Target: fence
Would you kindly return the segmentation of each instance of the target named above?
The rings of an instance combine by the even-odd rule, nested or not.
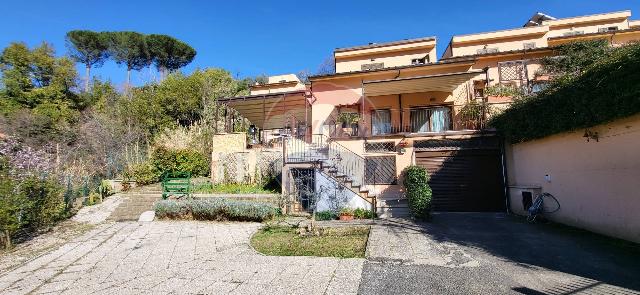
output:
[[[283,160],[281,151],[272,151],[257,149],[253,149],[241,152],[219,153],[212,153],[211,175],[212,183],[216,184],[225,183],[260,183],[265,182],[271,179],[279,178],[282,172]]]

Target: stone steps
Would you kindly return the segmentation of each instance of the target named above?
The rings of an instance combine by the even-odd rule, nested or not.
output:
[[[117,207],[108,219],[108,220],[113,221],[131,221],[138,220],[139,216],[144,212],[153,210],[154,203],[161,199],[161,192],[159,193],[133,193],[122,195],[123,200],[121,204]]]
[[[405,198],[401,198],[397,199],[377,199],[377,213],[379,218],[405,218],[410,216],[410,212],[408,206],[408,200]]]

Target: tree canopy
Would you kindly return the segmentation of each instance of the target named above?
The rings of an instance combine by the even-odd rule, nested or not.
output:
[[[117,64],[124,65],[127,67],[127,84],[130,84],[130,70],[140,70],[150,65],[151,60],[147,45],[146,40],[144,35],[136,32],[125,31],[123,32],[111,32],[107,33],[109,45],[108,48],[108,52]]]
[[[91,67],[96,66],[101,66],[108,56],[108,35],[105,33],[101,33],[85,30],[75,30],[73,31],[69,31],[66,35],[66,42],[70,57],[77,62],[84,64],[86,68],[85,87],[84,91],[88,91]]]
[[[152,34],[147,36],[146,35],[147,44],[152,62],[163,76],[166,76],[167,72],[172,72],[185,66],[193,60],[196,54],[195,50],[187,44],[170,36],[164,35]]]

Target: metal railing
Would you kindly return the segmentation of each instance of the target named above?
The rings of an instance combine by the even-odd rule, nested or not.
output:
[[[293,137],[284,139],[284,153],[286,163],[313,163],[322,164],[330,170],[337,177],[351,182],[356,185],[364,185],[365,159],[341,144],[331,140],[325,134],[314,134],[312,135]]]
[[[285,163],[303,163],[316,162],[328,159],[327,152],[328,143],[324,135],[320,134],[316,134],[312,135],[303,135],[283,138],[283,143]]]
[[[431,115],[432,108],[421,108],[405,109],[401,111],[398,109],[388,109],[390,121],[380,122],[372,124],[370,115],[363,116],[365,120],[360,122],[356,127],[343,128],[339,122],[329,121],[322,127],[327,130],[330,138],[345,138],[379,136],[413,133],[435,134],[444,132],[459,131],[482,130],[488,128],[487,123],[490,117],[511,103],[507,102],[491,103],[481,102],[475,103],[468,103],[457,105],[447,105],[450,111],[443,116],[438,118]]]
[[[335,141],[331,141],[328,147],[328,160],[326,164],[330,167],[330,172],[333,168],[336,171],[333,171],[338,178],[344,178],[345,181],[351,181],[353,185],[357,186],[358,185],[365,186],[365,158],[352,151],[346,147]]]

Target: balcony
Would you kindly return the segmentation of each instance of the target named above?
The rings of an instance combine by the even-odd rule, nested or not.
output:
[[[323,126],[325,131],[332,138],[368,138],[401,136],[405,137],[422,136],[435,136],[459,134],[471,134],[488,129],[487,122],[490,117],[498,107],[480,102],[473,102],[462,105],[442,105],[423,107],[399,109],[371,109],[360,116],[358,123],[350,124],[331,120]]]

